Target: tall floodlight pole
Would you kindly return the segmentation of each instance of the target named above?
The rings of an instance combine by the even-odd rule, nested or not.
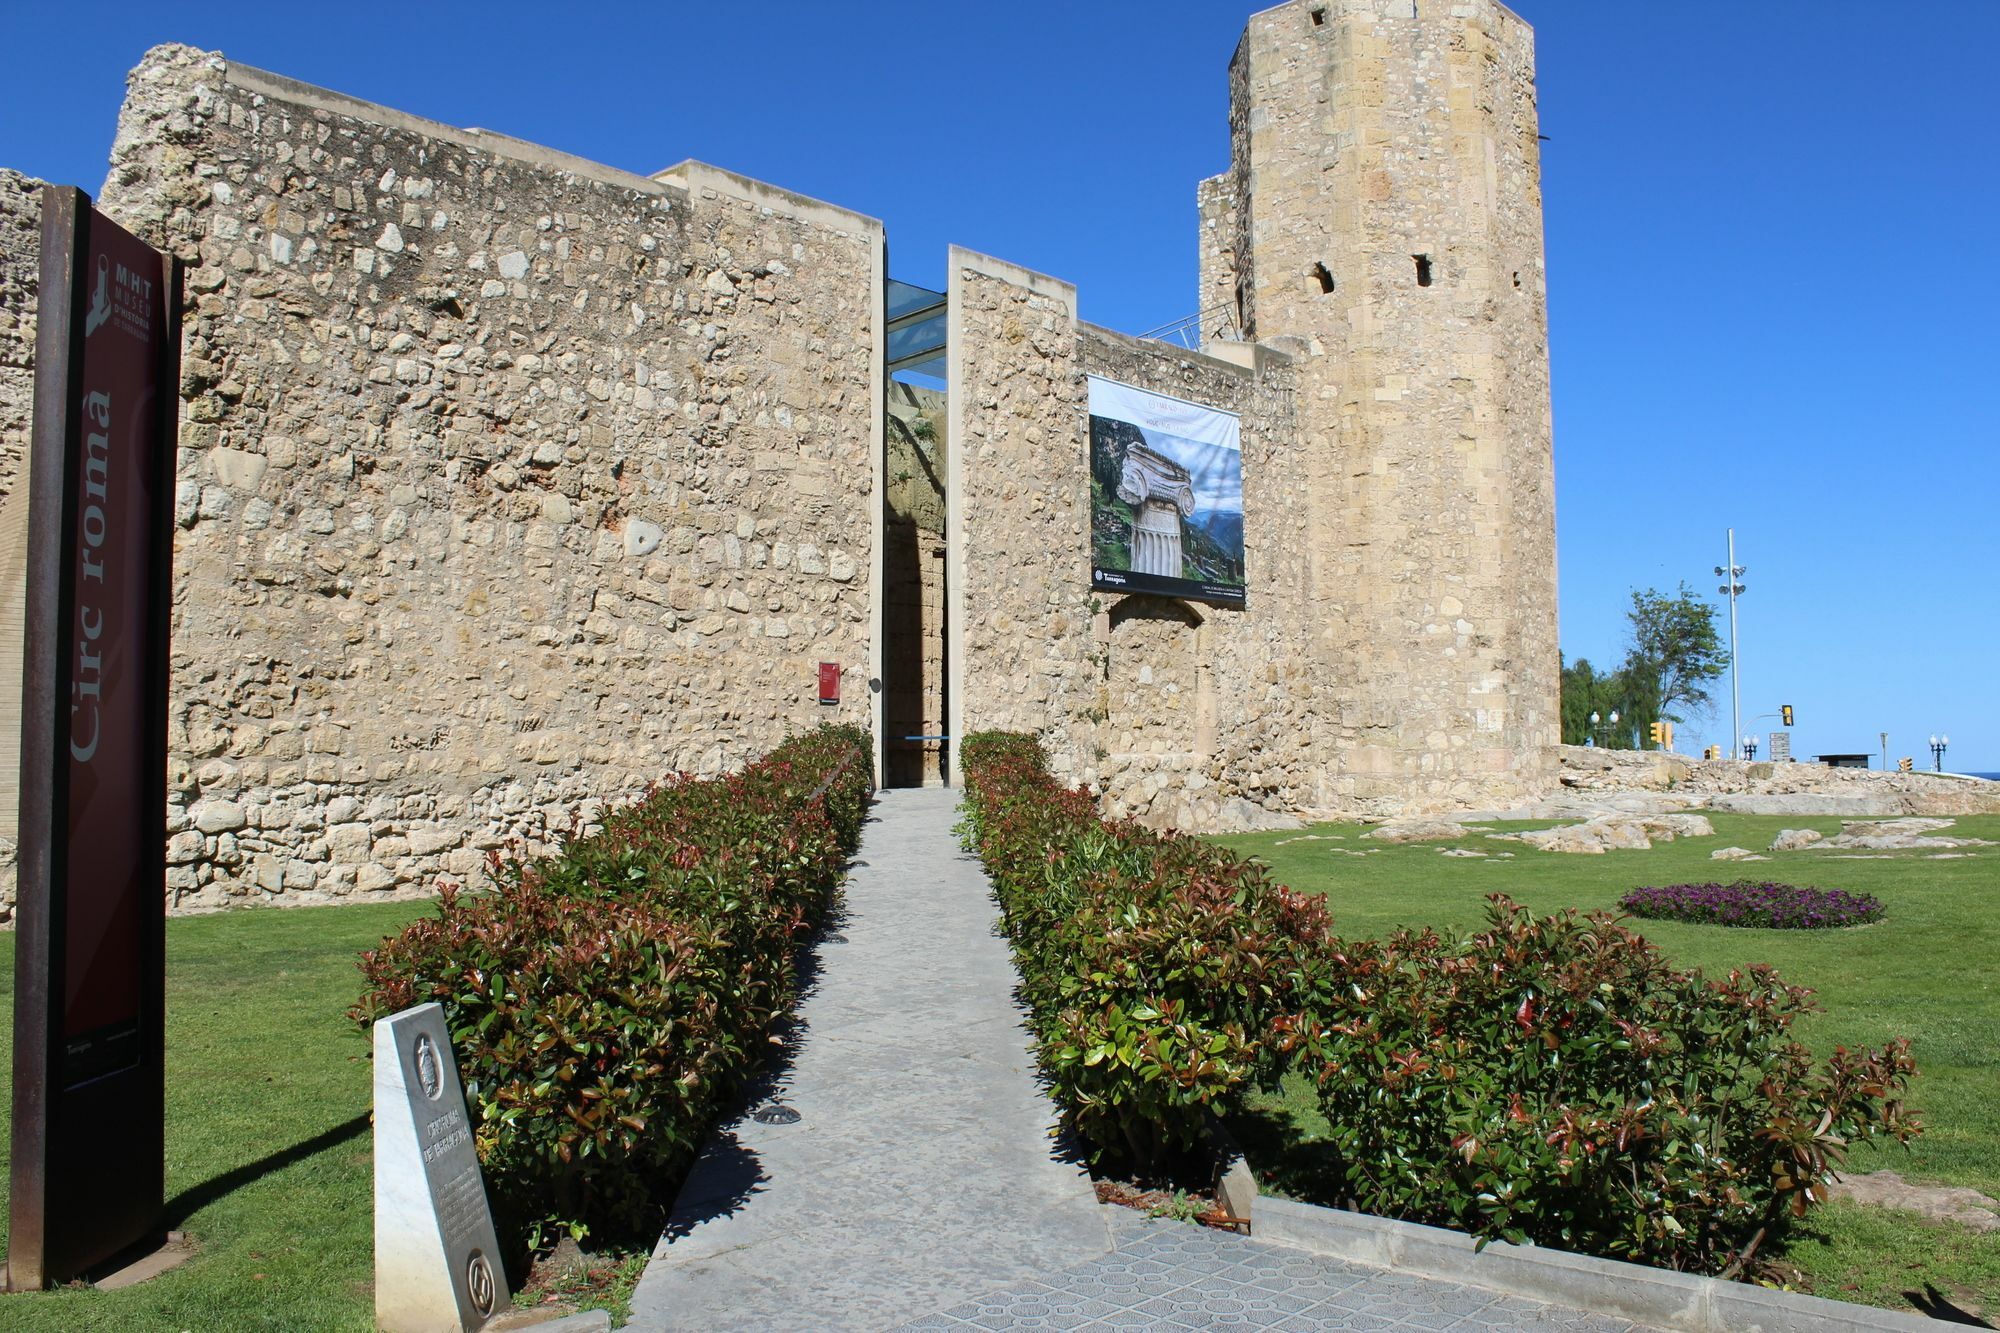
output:
[[[1746,569],[1736,564],[1734,550],[1734,533],[1732,528],[1727,529],[1728,567],[1715,567],[1716,576],[1727,576],[1727,582],[1718,588],[1719,592],[1727,594],[1729,601],[1730,625],[1730,662],[1732,697],[1732,734],[1741,734],[1740,717],[1740,689],[1737,654],[1737,618],[1736,599],[1747,588],[1740,580]]]

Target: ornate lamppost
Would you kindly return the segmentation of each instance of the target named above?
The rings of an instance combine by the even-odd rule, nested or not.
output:
[[[1589,716],[1590,730],[1589,743],[1594,746],[1599,745],[1600,735],[1600,714],[1594,710]],[[1608,720],[1614,736],[1617,734],[1616,729],[1619,722],[1620,713],[1615,709],[1610,712]]]
[[[1942,772],[1942,759],[1948,747],[1949,741],[1948,735],[1934,734],[1929,737],[1929,744],[1934,758],[1934,771]]]
[[[1741,740],[1745,759],[1751,761],[1755,760],[1757,749],[1757,741],[1754,735],[1745,733]]]

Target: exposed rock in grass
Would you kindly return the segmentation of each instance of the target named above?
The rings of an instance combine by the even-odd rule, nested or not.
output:
[[[1779,832],[1770,845],[1769,850],[1775,852],[1800,850],[1822,842],[1824,835],[1813,829],[1784,829]]]
[[[1719,849],[1711,852],[1711,860],[1740,861],[1762,861],[1770,858],[1745,848],[1732,846]]]
[[[2000,1202],[1969,1188],[1923,1185],[1907,1182],[1893,1169],[1844,1177],[1828,1189],[1829,1198],[1843,1198],[1866,1205],[1904,1209],[1928,1218],[1956,1222],[1982,1234],[2000,1230]]]
[[[1954,827],[1956,820],[1948,818],[1904,817],[1892,819],[1872,820],[1843,820],[1841,836],[1859,836],[1878,835],[1885,836],[1930,834]]]
[[[1709,820],[1700,814],[1682,813],[1670,813],[1646,816],[1638,821],[1652,838],[1661,841],[1671,841],[1677,837],[1698,837],[1713,836],[1715,831]]]
[[[1946,850],[1969,846],[1993,845],[1986,840],[1976,839],[1939,837],[1907,834],[1884,835],[1843,833],[1825,841],[1824,846],[1830,848],[1869,850]]]
[[[1363,834],[1368,839],[1397,844],[1416,842],[1456,840],[1468,836],[1463,826],[1453,821],[1434,819],[1414,819],[1386,823]]]
[[[1602,815],[1578,824],[1562,825],[1514,834],[1488,834],[1491,838],[1518,841],[1544,851],[1577,854],[1600,854],[1609,850],[1648,850],[1655,840],[1671,841],[1678,837],[1713,836],[1714,830],[1706,817],[1679,812],[1640,815]]]

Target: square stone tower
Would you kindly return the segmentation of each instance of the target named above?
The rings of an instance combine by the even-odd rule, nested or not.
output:
[[[1332,720],[1319,780],[1322,805],[1393,810],[1503,801],[1546,782],[1559,732],[1555,551],[1544,270],[1532,29],[1494,0],[1296,0],[1252,16],[1231,64],[1232,169],[1201,184],[1202,300],[1210,333],[1280,344],[1299,358],[1297,414],[1312,512],[1309,558],[1318,716]]]

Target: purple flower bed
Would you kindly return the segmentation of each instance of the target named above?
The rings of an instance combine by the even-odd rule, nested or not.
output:
[[[1784,929],[1816,929],[1850,926],[1875,921],[1884,916],[1885,906],[1873,896],[1772,882],[1741,880],[1731,884],[1707,883],[1635,888],[1620,900],[1620,907],[1634,916],[1730,926]]]

